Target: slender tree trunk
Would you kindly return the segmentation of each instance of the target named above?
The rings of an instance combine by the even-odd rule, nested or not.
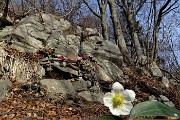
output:
[[[119,22],[116,10],[116,5],[114,0],[108,0],[109,8],[110,6],[111,17],[113,25],[115,37],[117,44],[120,50],[124,57],[125,55],[126,57],[127,58],[128,51],[125,40],[123,34],[120,24],[120,22]]]
[[[25,1],[21,0],[22,12],[24,11],[24,2]]]
[[[106,11],[107,3],[105,3],[102,5],[103,4],[99,5],[101,14],[100,13],[101,18],[100,16],[101,21],[102,31],[102,35],[104,39],[104,40],[108,40],[109,38],[108,31],[107,22]]]
[[[6,18],[8,13],[8,6],[10,1],[9,0],[5,0],[5,5],[6,3],[3,15],[4,18]]]
[[[154,13],[154,23],[153,38],[153,45],[152,52],[151,61],[155,61],[156,63],[157,58],[158,44],[158,29],[159,25],[156,23],[158,22],[157,20],[157,16],[156,12],[157,14],[156,7],[156,0],[153,1]]]
[[[133,10],[132,12],[129,8],[127,11],[123,11],[126,12],[127,20],[129,22],[127,22],[130,28],[130,34],[132,38],[135,48],[138,60],[139,63],[144,64],[145,64],[146,58],[143,52],[142,47],[140,43],[139,37],[138,36],[138,32],[137,30],[139,26],[140,25],[136,22],[134,17],[135,17],[133,13]]]
[[[108,30],[107,23],[106,11],[107,5],[107,0],[101,1],[102,0],[97,0],[100,11],[100,14],[99,14],[96,12],[91,8],[86,0],[83,0],[84,2],[92,13],[101,20],[102,34],[102,35],[104,39],[104,40],[108,40],[109,38]]]
[[[108,40],[109,38],[107,24],[106,19],[106,15],[102,15],[101,21],[102,31],[102,35],[104,39],[104,40]]]

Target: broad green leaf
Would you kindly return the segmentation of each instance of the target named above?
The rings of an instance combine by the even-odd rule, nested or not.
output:
[[[170,116],[174,117],[172,116],[179,118],[180,116],[180,111],[174,108],[168,106],[160,102],[156,101],[148,101],[140,103],[135,106],[134,107],[131,111],[130,116],[130,118],[136,118],[140,116]]]
[[[100,117],[99,120],[121,120],[121,118],[116,116],[110,115],[104,115]]]

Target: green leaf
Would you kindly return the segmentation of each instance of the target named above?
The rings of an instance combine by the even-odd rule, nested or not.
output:
[[[130,114],[130,118],[136,118],[140,116],[170,116],[174,117],[172,116],[179,118],[180,116],[180,111],[174,108],[168,106],[160,102],[156,101],[145,101],[147,102],[143,102],[138,104],[132,109]]]
[[[121,120],[121,118],[116,116],[110,115],[104,115],[100,117],[99,120]]]

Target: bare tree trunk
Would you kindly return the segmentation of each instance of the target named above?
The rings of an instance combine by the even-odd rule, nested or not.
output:
[[[21,0],[22,12],[24,12],[24,2],[25,1]]]
[[[134,45],[136,52],[138,60],[139,63],[144,64],[145,64],[146,60],[146,58],[144,54],[143,53],[142,47],[139,40],[138,33],[137,29],[139,28],[139,24],[136,22],[134,17],[135,17],[133,13],[133,11],[131,11],[128,7],[128,10],[124,11],[127,17],[127,21],[129,22],[127,22],[130,28],[130,34],[134,43]]]
[[[143,52],[142,45],[141,47],[140,41],[138,35],[139,30],[140,26],[139,28],[139,23],[136,22],[136,20],[135,16],[141,8],[145,1],[140,4],[137,4],[137,7],[135,4],[133,7],[133,3],[129,0],[121,0],[123,1],[119,2],[119,6],[123,9],[123,14],[124,12],[127,22],[127,23],[129,30],[130,35],[133,41],[137,56],[138,60],[137,58],[137,63],[144,64],[147,62],[147,59]],[[138,10],[135,9],[138,8]]]
[[[12,22],[11,22],[7,20],[8,10],[8,6],[10,1],[9,0],[5,0],[5,7],[3,13],[3,14],[0,18],[0,27],[8,26],[9,25],[13,25]]]
[[[108,30],[107,24],[106,11],[107,4],[107,0],[103,3],[105,4],[100,3],[100,2],[99,0],[98,4],[100,8],[100,15],[101,17],[100,16],[101,20],[102,32],[102,34],[104,39],[107,40],[109,39]]]
[[[5,5],[6,3],[3,15],[4,18],[6,18],[8,13],[8,6],[10,1],[9,0],[5,0]]]
[[[108,40],[109,38],[108,30],[107,23],[106,11],[107,5],[107,0],[104,0],[104,2],[100,0],[96,1],[98,2],[98,4],[100,11],[100,15],[93,10],[89,5],[86,0],[83,0],[83,1],[89,9],[96,17],[100,18],[101,22],[102,31],[102,35],[104,39],[104,40]]]
[[[157,21],[156,22],[157,18],[156,15],[157,17],[156,4],[156,0],[153,0],[153,4],[154,16],[154,23],[153,36],[153,45],[151,54],[151,58],[150,62],[155,61],[156,61],[157,55],[156,56],[157,52],[158,43],[157,38],[157,28],[158,30]]]
[[[43,12],[46,12],[45,5],[45,0],[40,0],[41,8]]]
[[[165,15],[171,11],[172,10],[176,8],[177,7],[173,8],[172,8],[178,1],[179,0],[175,0],[168,8],[168,6],[172,0],[167,0],[164,5],[160,8],[159,12],[157,14],[156,6],[157,2],[156,4],[156,0],[153,0],[154,17],[154,23],[153,38],[153,46],[152,50],[151,61],[155,61],[157,60],[158,44],[158,37],[159,27],[162,19],[164,15]]]
[[[116,10],[116,5],[114,0],[108,0],[109,8],[110,6],[111,17],[113,25],[114,31],[116,42],[122,54],[127,57],[128,51],[125,40],[123,34],[120,24],[120,22],[119,22]]]

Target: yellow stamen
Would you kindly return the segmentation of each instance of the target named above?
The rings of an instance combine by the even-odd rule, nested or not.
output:
[[[121,106],[122,106],[122,105],[124,102],[124,98],[119,94],[115,94],[115,95],[112,100],[113,106],[113,108],[117,108]]]

